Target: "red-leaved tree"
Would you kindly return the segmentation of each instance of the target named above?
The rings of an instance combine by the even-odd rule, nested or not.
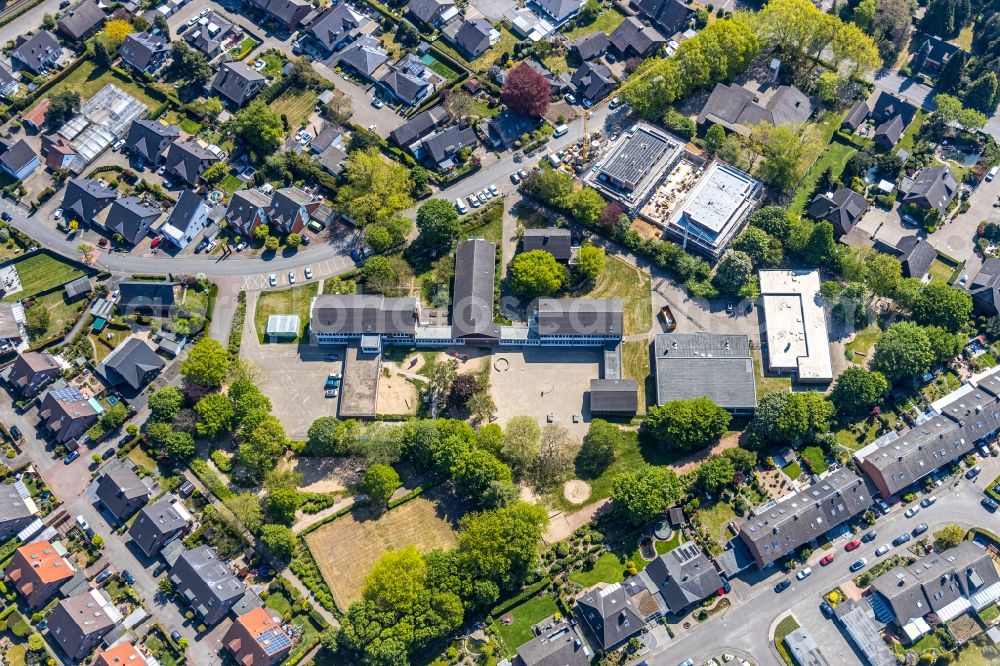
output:
[[[505,104],[512,110],[534,118],[541,118],[548,109],[551,97],[550,86],[544,76],[524,63],[522,63],[510,71],[506,78],[501,96]]]

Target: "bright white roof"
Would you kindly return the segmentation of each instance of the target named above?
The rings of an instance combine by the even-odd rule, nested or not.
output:
[[[760,270],[760,284],[763,297],[768,348],[769,367],[772,371],[785,372],[796,371],[800,381],[823,382],[833,380],[832,363],[824,309],[820,303],[820,279],[818,271],[788,270]]]

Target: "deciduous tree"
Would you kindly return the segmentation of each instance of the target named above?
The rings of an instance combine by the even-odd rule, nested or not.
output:
[[[556,261],[552,254],[543,250],[534,250],[517,254],[510,263],[508,269],[508,282],[513,292],[525,298],[543,297],[551,295],[560,289],[565,282],[567,274],[565,267]]]
[[[362,490],[369,498],[373,506],[382,509],[386,507],[392,495],[401,484],[400,478],[395,469],[388,465],[375,464],[369,466],[364,473],[361,485]]]
[[[581,478],[590,479],[600,476],[614,461],[618,450],[622,447],[624,437],[619,427],[601,419],[593,419],[583,440],[582,445],[576,460],[576,469]]]
[[[199,400],[194,409],[198,415],[197,432],[199,436],[214,439],[221,433],[231,429],[234,410],[231,400],[226,396],[220,393],[210,393]]]
[[[525,63],[521,63],[510,71],[507,75],[503,86],[502,95],[503,102],[512,110],[532,118],[540,118],[546,114],[551,98],[551,88],[546,78]]]
[[[186,382],[192,382],[208,389],[220,387],[223,379],[229,374],[230,364],[228,351],[220,342],[208,337],[204,337],[191,347],[187,357],[181,364],[180,371]]]
[[[872,368],[881,372],[893,384],[918,377],[929,370],[934,359],[934,354],[926,333],[919,325],[908,321],[903,321],[892,324],[875,347]]]
[[[541,443],[541,429],[537,421],[529,416],[515,416],[510,419],[504,429],[499,456],[518,474],[523,473],[539,455]]]
[[[442,199],[430,199],[421,205],[417,211],[416,224],[419,231],[418,242],[425,248],[434,249],[436,254],[449,251],[453,241],[457,239],[460,233],[459,217],[454,205],[449,201]]]
[[[575,270],[579,276],[589,281],[593,281],[600,277],[604,270],[605,264],[605,252],[602,248],[586,243],[580,247],[577,253],[577,262],[575,266]]]
[[[875,406],[889,390],[889,385],[884,375],[877,371],[871,371],[858,366],[850,366],[837,379],[831,394],[831,399],[840,411],[848,414],[852,414]]]
[[[731,414],[706,397],[672,401],[649,409],[643,421],[644,432],[659,445],[670,450],[685,451],[700,449],[713,444],[719,440],[726,431],[731,420]]]
[[[245,107],[237,111],[229,126],[238,139],[247,147],[257,160],[261,161],[276,151],[281,144],[285,131],[284,125],[279,114],[272,110],[264,100],[259,98],[252,101]]]
[[[408,169],[400,163],[386,161],[376,148],[351,153],[344,166],[344,183],[338,190],[334,201],[336,210],[349,218],[359,227],[387,218],[410,207],[413,202],[410,196],[412,188]]]
[[[645,466],[638,469],[620,473],[612,480],[611,497],[615,512],[632,525],[641,525],[653,519],[679,498],[681,494],[681,485],[676,473],[671,469],[660,467]]]

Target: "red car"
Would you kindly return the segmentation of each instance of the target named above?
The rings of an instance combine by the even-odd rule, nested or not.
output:
[[[833,562],[834,558],[834,554],[828,554],[820,560],[820,566],[826,566]]]
[[[157,247],[161,242],[163,238],[159,236],[154,238],[151,242],[150,246],[153,248]]]
[[[106,238],[103,238],[99,239],[98,244],[99,246],[104,247],[108,245],[108,239]]]
[[[845,545],[845,551],[849,552],[854,550],[862,545],[862,543],[859,539],[855,539]]]

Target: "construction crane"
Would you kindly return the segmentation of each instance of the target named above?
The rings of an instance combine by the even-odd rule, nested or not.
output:
[[[589,145],[589,127],[590,111],[584,111],[583,118],[583,131],[581,153],[581,169],[585,168],[588,159]]]

